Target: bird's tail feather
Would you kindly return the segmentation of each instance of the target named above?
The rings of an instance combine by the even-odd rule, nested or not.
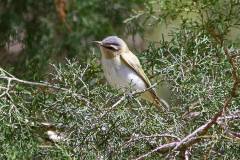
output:
[[[162,111],[163,109],[165,110],[169,110],[170,107],[168,103],[163,99],[157,96],[154,90],[150,91],[148,91],[143,93],[141,96],[141,98],[142,98],[154,104],[158,109]]]

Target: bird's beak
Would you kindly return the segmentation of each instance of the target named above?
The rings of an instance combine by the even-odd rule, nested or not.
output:
[[[100,41],[93,41],[91,42],[99,45],[102,45],[102,42]]]

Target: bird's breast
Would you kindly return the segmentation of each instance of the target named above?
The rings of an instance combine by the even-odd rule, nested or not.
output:
[[[119,56],[112,59],[106,59],[102,58],[102,64],[104,72],[104,74],[107,80],[111,86],[117,89],[125,89],[130,87],[131,85],[133,89],[137,90],[141,90],[146,89],[146,85],[145,83],[139,75],[131,68],[124,63],[122,61]]]

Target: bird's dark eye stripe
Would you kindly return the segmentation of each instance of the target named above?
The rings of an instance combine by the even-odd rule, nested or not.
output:
[[[109,46],[104,46],[105,48],[116,51],[117,50],[113,47]]]
[[[105,45],[110,45],[119,46],[119,44],[117,43],[105,43]]]

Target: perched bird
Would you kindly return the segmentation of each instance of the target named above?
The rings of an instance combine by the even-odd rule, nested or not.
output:
[[[144,72],[138,59],[129,49],[126,43],[120,38],[116,36],[110,36],[100,41],[93,41],[100,46],[101,54],[101,61],[105,77],[110,85],[115,88],[124,90],[130,87],[135,90],[140,91],[148,88],[152,85]],[[140,97],[156,105],[161,110],[162,104],[168,108],[168,104],[164,100],[158,97],[154,89],[152,88],[146,91],[147,92],[142,93]]]

